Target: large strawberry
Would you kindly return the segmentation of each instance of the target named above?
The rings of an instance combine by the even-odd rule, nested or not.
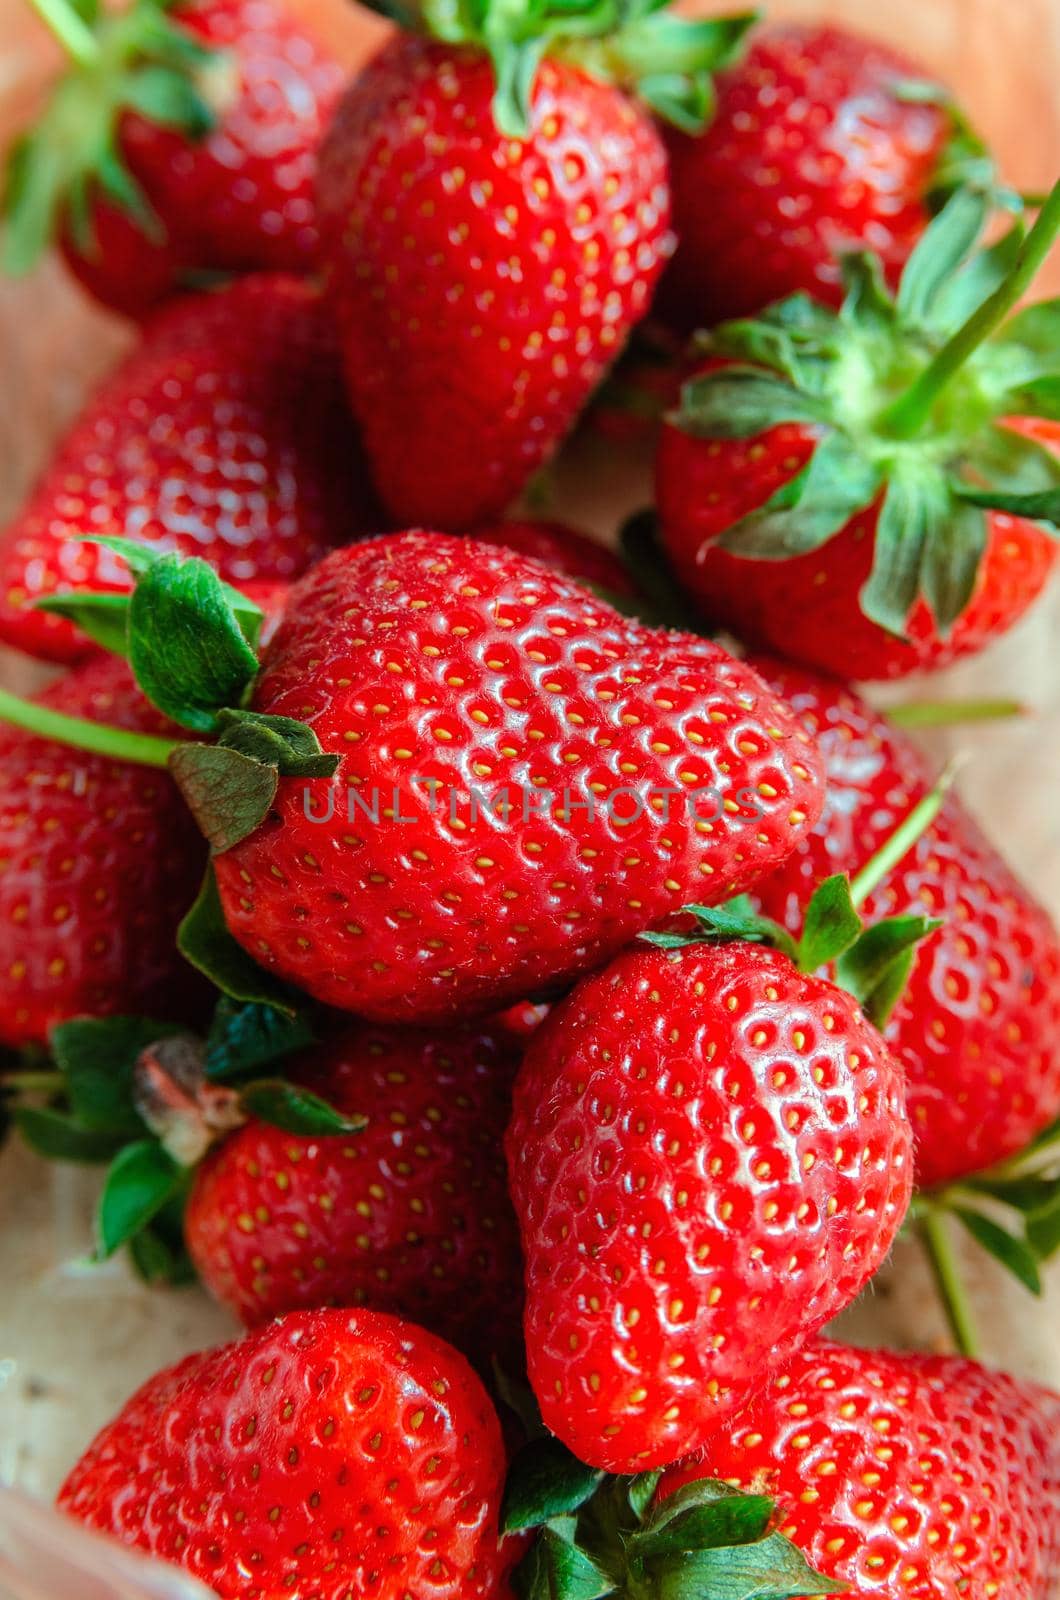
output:
[[[893,283],[930,220],[932,203],[962,178],[990,183],[990,162],[941,86],[929,84],[911,62],[889,49],[828,24],[766,26],[754,35],[744,58],[718,78],[716,116],[700,134],[668,132],[677,251],[661,288],[661,306],[684,328],[707,327],[720,320],[759,312],[767,305],[800,291],[837,306],[842,298],[841,255],[852,250],[871,250],[880,258],[887,280]]]
[[[234,1344],[197,1354],[148,1381],[97,1438],[70,1474],[59,1495],[59,1506],[86,1524],[181,1566],[225,1600],[261,1600],[290,1593],[316,1600],[344,1600],[355,1595],[390,1600],[429,1595],[435,1600],[507,1600],[506,1569],[519,1544],[498,1545],[498,1515],[506,1465],[499,1424],[485,1392],[466,1362],[435,1336],[389,1316],[364,1311],[324,1310],[290,1314]]]
[[[878,264],[865,257],[847,258],[848,300],[839,314],[797,295],[753,321],[724,324],[710,337],[708,365],[684,387],[682,403],[659,443],[657,494],[662,537],[682,583],[709,613],[757,644],[851,679],[891,678],[981,649],[1016,621],[1046,583],[1057,553],[1050,529],[1060,518],[1060,436],[1053,397],[1060,354],[1056,303],[1033,306],[1005,322],[1046,255],[1060,224],[1060,185],[1025,242],[1018,227],[992,250],[965,260],[985,213],[980,195],[959,191],[925,235],[905,269],[895,301],[881,287]]]
[[[52,741],[52,718],[73,716],[152,738],[174,731],[137,690],[126,664],[107,656],[79,668],[41,694],[28,710],[32,731],[0,729],[0,969],[3,993],[0,1040],[12,1046],[43,1045],[52,1026],[71,1017],[149,1010],[163,1016],[182,1016],[197,994],[196,976],[175,950],[175,928],[192,901],[205,858],[203,842],[174,784],[165,773]]]
[[[121,535],[162,550],[174,548],[202,556],[235,584],[295,577],[328,547],[366,530],[373,514],[354,433],[344,400],[333,335],[314,290],[292,277],[252,276],[213,293],[188,296],[151,319],[136,349],[103,385],[71,431],[23,509],[0,537],[0,640],[31,653],[55,660],[76,660],[92,647],[66,618],[36,609],[33,602],[80,588],[126,590],[130,582],[125,562],[82,538]]]
[[[628,1474],[664,1466],[702,1445],[811,1334],[853,1300],[884,1259],[905,1213],[913,1179],[901,1068],[851,993],[812,973],[825,961],[842,954],[845,977],[872,975],[884,1013],[894,996],[879,961],[925,931],[922,918],[861,932],[841,879],[830,879],[808,910],[803,940],[782,950],[747,941],[770,936],[753,918],[696,908],[703,925],[684,934],[649,936],[663,948],[635,947],[580,984],[533,1036],[517,1081],[507,1149],[527,1268],[526,1338],[529,1375],[546,1425],[586,1464]],[[855,982],[878,1021],[877,1003]]]
[[[632,579],[621,559],[597,540],[562,523],[542,520],[505,520],[471,529],[471,536],[488,544],[506,547],[555,569],[568,577],[583,581],[608,595],[629,596],[633,593]]]
[[[561,441],[649,303],[656,279],[672,248],[665,150],[649,114],[628,98],[619,85],[632,84],[655,106],[696,126],[707,108],[708,70],[730,57],[749,20],[680,22],[659,5],[556,1],[519,15],[499,4],[423,15],[435,39],[403,35],[389,42],[346,91],[322,147],[318,196],[326,273],[346,344],[348,382],[380,495],[395,522],[458,529],[499,514]]]
[[[53,0],[42,12],[69,54],[70,63],[37,127],[16,146],[10,162],[6,196],[8,265],[13,271],[31,267],[50,237],[58,238],[75,273],[95,296],[113,308],[138,316],[206,271],[311,270],[318,246],[313,192],[318,141],[345,78],[342,69],[278,0],[140,0],[115,15],[92,0]]]

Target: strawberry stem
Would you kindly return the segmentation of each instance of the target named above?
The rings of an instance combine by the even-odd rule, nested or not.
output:
[[[1022,703],[1012,700],[1000,700],[935,702],[927,701],[913,701],[887,708],[885,714],[888,721],[896,726],[904,728],[928,728],[943,727],[972,722],[1000,720],[1025,715],[1027,709]]]
[[[25,730],[37,736],[81,750],[110,757],[120,761],[165,769],[172,754],[184,742],[155,737],[68,715],[0,689],[0,721]]]
[[[957,1263],[945,1215],[932,1206],[924,1212],[919,1225],[920,1235],[956,1345],[961,1354],[972,1359],[979,1359],[981,1351],[980,1340],[971,1308]]]
[[[938,815],[956,773],[956,763],[951,762],[944,771],[935,786],[910,812],[903,822],[850,882],[850,898],[855,909],[859,909],[871,893],[887,876],[913,846]]]
[[[911,439],[926,425],[941,393],[978,347],[991,336],[1022,298],[1045,261],[1060,230],[1060,184],[1059,180],[1047,198],[1033,227],[1026,237],[1012,270],[995,292],[988,297],[946,343],[906,391],[884,411],[879,423],[880,430],[895,439]]]
[[[90,68],[96,64],[100,55],[100,47],[97,38],[68,0],[29,0],[32,7],[71,59],[81,68]]]

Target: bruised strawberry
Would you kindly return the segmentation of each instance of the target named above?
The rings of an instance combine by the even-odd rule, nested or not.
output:
[[[93,648],[68,619],[35,609],[34,602],[75,589],[128,589],[126,563],[83,537],[128,536],[138,542],[203,556],[232,584],[285,581],[297,575],[332,545],[367,530],[373,514],[343,393],[333,335],[316,293],[293,278],[260,276],[176,302],[150,320],[136,349],[103,385],[66,438],[26,505],[0,537],[0,639],[15,647],[52,660],[77,660]]]

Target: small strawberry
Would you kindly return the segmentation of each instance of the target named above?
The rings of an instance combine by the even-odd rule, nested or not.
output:
[[[498,1515],[506,1465],[500,1427],[485,1391],[464,1360],[435,1336],[389,1316],[364,1311],[324,1310],[289,1315],[227,1346],[197,1354],[148,1381],[96,1439],[59,1491],[59,1507],[86,1524],[185,1569],[224,1600],[268,1600],[282,1594],[322,1600],[364,1596],[387,1600],[430,1595],[433,1600],[509,1600],[505,1572],[519,1544],[498,1545]]]
[[[51,1027],[71,1017],[152,1010],[161,1015],[181,1017],[198,1001],[198,980],[174,948],[177,923],[192,901],[205,861],[203,842],[173,782],[166,774],[89,750],[76,752],[52,739],[52,718],[70,716],[151,737],[173,731],[138,691],[125,664],[107,656],[81,667],[40,694],[28,708],[31,729],[0,728],[0,971],[3,977],[0,1040],[11,1046],[45,1045]]]
[[[714,1436],[700,1458],[681,1464],[663,1478],[659,1491],[663,1507],[706,1477],[777,1500],[779,1529],[843,1592],[867,1600],[992,1600],[1001,1594],[1022,1600],[1051,1600],[1060,1571],[1060,1396],[962,1359],[852,1349],[821,1340],[807,1346],[732,1425]]]
[[[1050,396],[1058,357],[1055,305],[1032,306],[1005,322],[1048,252],[1060,223],[1060,184],[1025,239],[1019,226],[991,250],[964,260],[986,214],[983,196],[960,190],[929,229],[906,266],[895,300],[882,289],[878,264],[865,257],[847,257],[848,298],[840,314],[795,295],[752,322],[723,324],[710,338],[707,364],[684,388],[681,406],[662,433],[657,464],[657,496],[662,538],[680,580],[711,616],[757,645],[852,679],[893,678],[980,650],[1013,624],[1046,584],[1057,552],[1049,526],[1060,521],[1060,430]]]
[[[472,529],[471,536],[487,544],[503,546],[542,563],[571,578],[586,582],[606,595],[629,596],[634,592],[631,576],[621,560],[597,540],[564,524],[552,521],[508,520]]]
[[[716,115],[706,131],[690,135],[675,129],[667,133],[678,248],[663,284],[659,303],[681,328],[691,329],[756,312],[798,291],[838,307],[843,295],[839,256],[853,250],[871,250],[880,258],[887,281],[893,284],[929,222],[933,203],[961,180],[991,181],[990,161],[943,89],[926,82],[913,64],[890,49],[830,24],[766,26],[755,34],[742,60],[718,77]]]
[[[437,38],[402,36],[388,42],[346,91],[321,149],[319,192],[323,261],[346,347],[348,383],[381,499],[394,522],[459,529],[498,516],[560,443],[648,306],[659,272],[672,249],[665,150],[650,116],[618,87],[627,83],[663,112],[698,126],[708,103],[709,70],[731,58],[749,18],[682,23],[660,5],[626,17],[622,7],[548,1],[529,15],[493,9],[423,16]]]
[[[529,1376],[545,1423],[582,1462],[615,1473],[641,1472],[669,1464],[703,1444],[806,1339],[853,1300],[886,1257],[910,1201],[912,1142],[900,1067],[855,997],[812,971],[835,957],[872,1017],[882,1022],[913,941],[926,931],[922,917],[861,931],[843,879],[827,880],[807,912],[803,941],[772,949],[751,941],[776,936],[743,910],[691,908],[702,921],[690,933],[646,935],[658,948],[634,947],[577,986],[532,1038],[518,1079],[507,1150],[527,1269],[526,1338]]]
[[[143,0],[114,15],[92,0],[52,0],[43,12],[71,61],[38,125],[16,146],[9,165],[6,200],[9,270],[28,270],[54,235],[61,243],[68,262],[85,287],[107,306],[137,316],[205,272],[261,270],[303,272],[314,268],[318,243],[313,195],[317,144],[344,81],[344,71],[278,0]]]
[[[517,1230],[507,1193],[502,1143],[518,1052],[489,1028],[424,1034],[366,1027],[296,1056],[286,1068],[289,1078],[320,1093],[338,1112],[368,1119],[356,1135],[302,1138],[254,1118],[218,1145],[195,1174],[184,1223],[190,1256],[206,1288],[251,1327],[289,1309],[362,1304],[410,1317],[480,1359],[518,1349],[521,1273]]]
[[[291,579],[334,543],[364,532],[373,514],[342,389],[333,337],[315,291],[293,278],[260,276],[176,302],[149,321],[140,344],[98,392],[69,434],[22,511],[0,537],[0,640],[47,659],[76,660],[92,647],[66,618],[35,609],[35,602],[81,588],[123,590],[131,582],[124,562],[82,538],[127,535],[142,544],[203,555],[233,584]]]

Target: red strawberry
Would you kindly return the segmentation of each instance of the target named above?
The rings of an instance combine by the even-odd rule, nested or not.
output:
[[[985,1169],[1023,1148],[1060,1112],[1060,938],[1047,913],[1004,863],[956,798],[951,796],[908,853],[865,902],[871,918],[929,911],[943,923],[918,949],[912,974],[885,1030],[888,1041],[905,1070],[909,1111],[916,1138],[916,1174],[920,1187],[930,1187]],[[754,891],[765,912],[794,931],[801,927],[806,904],[820,878],[837,870],[854,876],[930,789],[928,765],[914,742],[840,683],[780,663],[762,660],[756,666],[792,706],[819,743],[828,768],[825,810],[817,826],[782,867]]]
[[[808,1345],[731,1426],[715,1435],[701,1458],[681,1465],[663,1478],[659,1493],[664,1499],[704,1476],[774,1497],[780,1503],[780,1530],[806,1554],[815,1567],[854,1597],[899,1600],[991,1600],[1002,1594],[1025,1600],[1051,1600],[1060,1570],[1060,1396],[962,1359],[850,1349],[824,1341]]]
[[[1056,364],[1056,341],[1049,306],[1029,307],[989,338],[1023,293],[1060,227],[1060,184],[1020,250],[1021,229],[957,270],[984,217],[983,197],[961,190],[932,226],[908,264],[895,300],[885,295],[872,262],[853,257],[848,267],[849,301],[840,315],[795,296],[754,322],[724,324],[711,338],[711,359],[684,388],[681,408],[660,438],[657,495],[662,539],[682,583],[712,616],[753,643],[850,679],[893,678],[980,650],[1014,623],[1043,588],[1056,558],[1056,543],[1040,522],[1060,523],[1060,430],[1039,380]]]
[[[291,1062],[287,1074],[325,1097],[340,1113],[368,1115],[368,1127],[349,1137],[298,1137],[253,1119],[210,1155],[195,1177],[186,1212],[186,1240],[193,1261],[206,1287],[250,1326],[295,1308],[363,1304],[408,1316],[486,1361],[495,1351],[517,1349],[521,1286],[518,1236],[509,1201],[501,1147],[518,1053],[501,1035],[486,1029],[423,1034],[365,1027]]]
[[[321,149],[319,196],[325,268],[346,344],[348,382],[380,495],[394,521],[459,529],[500,514],[565,436],[648,304],[660,269],[672,249],[665,151],[650,117],[607,79],[638,80],[641,60],[656,74],[667,57],[669,109],[702,110],[705,70],[730,56],[748,20],[681,25],[660,7],[609,37],[614,14],[578,0],[536,8],[532,27],[520,16],[511,39],[498,12],[480,29],[467,12],[446,19],[446,43],[405,36],[389,42],[348,89]]]
[[[314,291],[295,278],[248,277],[221,291],[186,298],[155,316],[137,348],[102,387],[67,437],[26,506],[0,538],[0,639],[13,646],[50,659],[75,660],[93,648],[68,620],[33,609],[39,598],[80,588],[121,590],[130,586],[124,561],[77,536],[121,536],[204,556],[233,584],[290,579],[332,544],[364,531],[372,514],[327,321]]]
[[[487,544],[503,546],[540,562],[571,578],[586,582],[610,594],[632,596],[634,589],[630,574],[620,559],[594,538],[558,522],[509,520],[474,529],[471,536]]]
[[[930,219],[929,201],[943,179],[955,180],[951,146],[966,133],[940,88],[932,101],[909,96],[906,86],[924,76],[903,56],[835,26],[786,24],[759,30],[742,60],[718,78],[718,107],[712,124],[700,135],[668,132],[675,225],[680,243],[660,294],[663,307],[683,328],[706,327],[725,318],[749,315],[799,290],[837,306],[843,295],[838,256],[852,249],[871,250],[881,258],[888,280],[893,283]]]
[[[206,860],[203,842],[172,781],[166,774],[64,746],[17,729],[0,728],[0,956],[4,1001],[0,1016],[0,1040],[11,1046],[43,1045],[52,1026],[74,1016],[142,1012],[181,1018],[198,994],[198,979],[175,951],[175,926],[192,901]],[[137,690],[124,662],[103,656],[68,675],[37,697],[41,721],[54,711],[142,733],[163,734],[173,731]]]
[[[8,188],[9,264],[18,271],[32,265],[54,226],[73,271],[96,298],[115,309],[138,316],[203,271],[308,271],[315,265],[318,242],[313,194],[317,144],[344,81],[343,70],[278,0],[186,0],[170,9],[158,0],[141,0],[117,16],[53,0],[48,17],[73,61],[37,128],[15,149]]]
[[[217,883],[230,931],[260,963],[328,1003],[381,1020],[429,1021],[497,1008],[587,970],[691,898],[716,902],[752,883],[784,858],[817,817],[821,800],[813,742],[752,673],[702,638],[662,633],[620,616],[584,588],[531,560],[469,540],[415,532],[375,540],[327,557],[291,591],[284,620],[265,653],[253,700],[254,712],[303,719],[340,765],[331,782],[282,779],[266,820],[216,857]]]
[[[182,1566],[224,1600],[265,1600],[287,1594],[330,1600],[364,1595],[383,1600],[430,1594],[434,1600],[508,1600],[505,1572],[511,1560],[498,1546],[497,1521],[505,1467],[499,1424],[481,1384],[461,1357],[431,1334],[389,1316],[363,1311],[325,1310],[292,1314],[228,1346],[194,1355],[148,1381],[96,1439],[59,1492],[59,1506],[90,1526]]]
[[[911,1183],[911,1134],[905,1115],[901,1069],[849,993],[799,970],[788,955],[752,943],[633,949],[579,985],[532,1039],[517,1082],[507,1150],[527,1269],[526,1336],[529,1374],[545,1423],[584,1463],[622,1474],[663,1466],[699,1447],[800,1344],[853,1299],[884,1260],[908,1205]]]

